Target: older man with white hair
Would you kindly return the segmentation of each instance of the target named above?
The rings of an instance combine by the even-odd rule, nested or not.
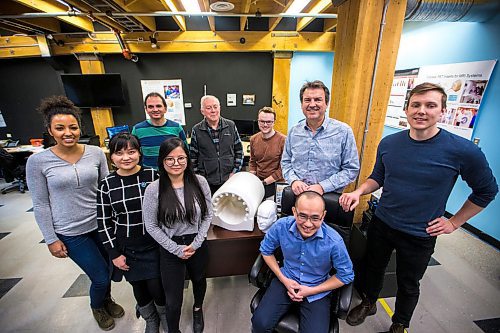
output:
[[[209,183],[212,194],[231,176],[235,173],[241,170],[243,162],[243,149],[239,134],[234,122],[220,116],[220,103],[217,97],[210,95],[206,95],[201,98],[201,112],[204,117],[202,121],[193,126],[191,135],[190,154],[195,172],[205,177]]]

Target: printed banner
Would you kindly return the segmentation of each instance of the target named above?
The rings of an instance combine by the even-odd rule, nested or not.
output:
[[[432,82],[443,87],[448,96],[446,111],[439,121],[438,126],[467,139],[471,139],[474,126],[487,85],[496,62],[496,60],[451,64],[429,66],[403,71],[397,71],[394,77],[390,100],[388,106],[385,125],[403,129],[409,128],[404,108],[410,90],[415,86],[424,82]]]
[[[146,95],[152,92],[156,92],[162,95],[166,100],[167,106],[166,118],[174,121],[182,125],[185,125],[185,117],[183,97],[182,87],[182,83],[180,79],[175,79],[173,80],[141,80],[141,86],[144,100]],[[146,119],[149,119],[149,117],[146,112]]]

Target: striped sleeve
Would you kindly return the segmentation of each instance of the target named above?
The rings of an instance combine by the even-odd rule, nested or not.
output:
[[[199,153],[197,140],[196,133],[195,129],[193,127],[191,134],[191,141],[189,147],[190,157],[191,159],[194,172],[198,172],[199,171],[198,164],[198,157]]]

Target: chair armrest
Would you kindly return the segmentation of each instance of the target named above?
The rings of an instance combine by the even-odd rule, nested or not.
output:
[[[353,290],[353,285],[351,282],[350,284],[342,286],[339,290],[339,294],[337,312],[337,317],[340,319],[344,320],[347,316],[351,302]]]
[[[248,275],[249,282],[253,285],[258,288],[262,287],[260,283],[259,282],[259,274],[261,271],[265,263],[263,258],[261,254],[259,254],[254,263]]]

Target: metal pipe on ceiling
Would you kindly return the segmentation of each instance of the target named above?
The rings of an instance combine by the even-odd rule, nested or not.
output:
[[[405,17],[405,21],[448,22],[484,22],[496,15],[500,10],[500,1],[496,0],[408,0]],[[337,18],[338,14],[320,13],[298,13],[294,14],[282,13],[269,14],[253,13],[236,13],[206,12],[194,13],[161,11],[147,12],[123,12],[119,11],[103,12],[82,12],[71,10],[66,12],[48,13],[29,13],[10,15],[0,15],[0,19],[44,18],[45,17],[51,18],[59,16],[75,16],[84,17],[90,15],[97,17],[127,17],[132,16],[155,17],[170,17],[174,16],[195,17],[255,17],[278,18],[301,18],[305,17],[322,18]]]
[[[306,17],[321,18],[332,18],[336,19],[338,16],[337,14],[319,13],[298,13],[294,14],[280,13],[273,14],[237,13],[200,12],[200,13],[173,12],[165,11],[143,12],[109,12],[105,13],[101,12],[91,12],[93,13],[69,11],[68,12],[46,13],[29,13],[10,15],[0,15],[0,19],[10,19],[33,18],[51,18],[59,16],[68,16],[72,17],[76,16],[83,17],[90,15],[97,17],[126,17],[130,16],[159,17],[165,16],[170,17],[174,16],[195,17],[255,17],[278,18],[302,18]]]
[[[493,18],[496,14],[500,12],[500,1],[495,0],[414,0],[408,0],[405,16],[405,21],[443,22],[483,22]]]

